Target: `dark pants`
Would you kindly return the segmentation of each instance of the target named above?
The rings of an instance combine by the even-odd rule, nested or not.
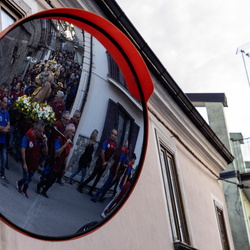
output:
[[[22,187],[23,185],[23,187],[22,191],[25,192],[26,192],[29,186],[30,181],[31,183],[32,178],[34,175],[36,171],[35,170],[33,171],[25,171],[23,168],[23,177],[22,179],[18,181],[18,186]]]
[[[0,168],[0,174],[3,175],[4,175],[4,171],[6,166],[7,158],[7,152],[6,143],[0,143],[0,155],[1,159]]]
[[[93,199],[104,199],[105,196],[108,190],[113,186],[113,182],[114,176],[111,172],[108,177],[108,178],[104,184],[100,189],[93,197]]]
[[[107,167],[98,166],[96,165],[91,175],[82,183],[77,187],[80,189],[81,189],[93,179],[96,177],[95,181],[94,182],[89,191],[91,194],[92,192],[100,179],[106,168]]]
[[[39,182],[37,186],[39,189],[43,187],[42,194],[46,194],[46,193],[53,184],[54,184],[60,173],[61,172],[57,172],[57,173],[52,170],[45,176],[45,178]]]

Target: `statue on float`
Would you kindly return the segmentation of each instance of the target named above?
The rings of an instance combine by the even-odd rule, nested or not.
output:
[[[54,60],[50,60],[45,66],[43,71],[39,74],[36,76],[35,81],[37,87],[33,93],[31,97],[30,103],[31,102],[42,102],[48,98],[51,92],[51,86],[54,82],[54,74],[52,71],[52,70],[55,66],[58,63]]]

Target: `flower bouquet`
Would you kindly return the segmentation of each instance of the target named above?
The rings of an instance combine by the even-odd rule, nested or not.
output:
[[[40,119],[44,121],[46,127],[47,126],[53,126],[54,123],[56,119],[55,118],[55,114],[51,106],[50,106],[46,103],[33,102],[35,103],[30,102],[30,98],[25,95],[20,97],[15,101],[14,105],[14,109],[18,110],[19,112],[25,116],[25,118],[31,119],[33,121]]]

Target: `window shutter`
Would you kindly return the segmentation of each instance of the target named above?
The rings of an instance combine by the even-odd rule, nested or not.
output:
[[[118,122],[118,109],[117,105],[113,100],[109,99],[108,104],[106,116],[104,125],[103,129],[99,146],[97,151],[99,154],[101,147],[102,143],[106,138],[110,137],[112,129],[117,128]]]
[[[139,132],[140,128],[139,124],[138,126],[134,121],[131,125],[131,132],[129,144],[131,145],[131,153],[133,153],[135,148]]]

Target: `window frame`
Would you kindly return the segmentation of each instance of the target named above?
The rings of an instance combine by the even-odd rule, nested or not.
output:
[[[2,31],[3,30],[2,25],[1,10],[3,10],[5,12],[16,21],[23,18],[27,16],[27,13],[22,9],[21,9],[19,5],[16,5],[16,3],[14,1],[10,0],[6,1],[1,1],[0,4],[0,31]]]
[[[120,85],[127,90],[127,86],[124,78],[120,69],[118,65],[113,58],[109,53],[110,52],[106,51],[108,64],[108,77],[112,79],[118,83]]]
[[[164,143],[160,139],[159,144],[159,152],[161,167],[164,183],[164,187],[166,195],[166,198],[170,220],[172,235],[174,242],[180,242],[189,245],[191,244],[190,236],[189,235],[186,217],[183,202],[179,181],[179,179],[176,164],[175,156]]]
[[[230,245],[227,230],[224,214],[223,207],[215,200],[213,200],[216,217],[217,224],[218,228],[218,232],[220,236],[222,249],[225,250],[230,250]]]
[[[119,144],[121,148],[125,143],[125,141],[129,141],[130,143],[131,129],[131,125],[133,121],[130,116],[128,116],[126,112],[124,112],[118,105],[118,128],[117,126],[118,131],[118,135],[116,141],[117,139],[118,146]],[[121,122],[122,121],[124,122]]]
[[[0,10],[0,30],[3,30],[9,26],[9,25],[13,24],[17,19],[7,11],[6,12],[5,8],[1,7]],[[5,27],[3,27],[4,22],[3,21],[3,15],[4,13],[7,17],[8,16],[9,19],[12,19],[12,23],[11,23],[7,26]]]
[[[118,129],[119,117],[120,113],[123,113],[125,117],[125,121],[130,120],[130,127],[128,133],[128,138],[130,150],[131,153],[133,153],[135,149],[140,129],[141,129],[139,125],[136,123],[134,119],[126,110],[120,103],[118,103],[111,99],[109,99],[107,107],[106,115],[103,129],[100,141],[102,142],[103,141],[110,136],[110,133],[113,128]],[[120,148],[125,145],[121,145],[123,144],[125,139],[123,136],[120,141],[121,143],[118,145],[117,143],[117,147]],[[98,148],[97,153],[99,153],[101,145],[101,143]]]

